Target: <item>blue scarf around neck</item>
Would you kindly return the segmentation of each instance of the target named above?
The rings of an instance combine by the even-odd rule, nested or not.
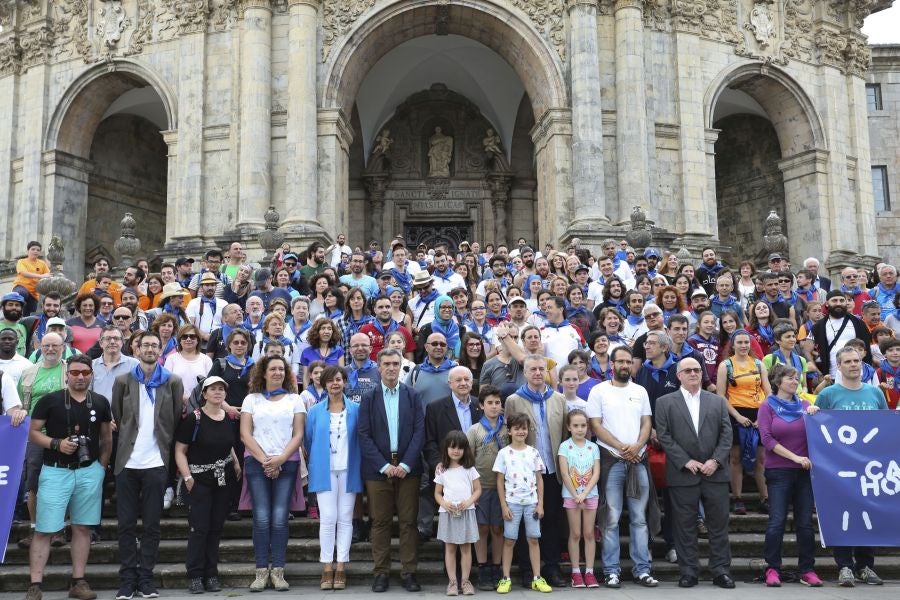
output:
[[[500,414],[496,420],[496,426],[492,428],[487,417],[483,415],[479,421],[479,422],[486,430],[489,434],[483,440],[482,445],[487,445],[493,441],[497,444],[498,449],[502,449],[502,443],[499,436],[500,431],[504,425],[504,415]]]
[[[786,422],[790,423],[798,419],[802,418],[803,412],[802,402],[795,394],[791,400],[785,400],[774,394],[767,396],[767,402],[769,406],[775,414]]]
[[[355,361],[351,359],[348,371],[348,383],[350,384],[350,388],[357,388],[359,379],[359,371],[363,371],[375,368],[377,368],[377,363],[369,358],[367,358],[363,365],[357,367]]]
[[[171,376],[171,372],[157,364],[149,380],[146,379],[145,375],[140,363],[137,363],[132,370],[132,374],[137,381],[144,387],[150,399],[152,404],[155,404],[155,389],[166,384],[169,380]]]
[[[249,356],[245,356],[243,364],[235,355],[229,353],[225,358],[228,364],[241,370],[239,377],[243,378],[254,363],[253,359]]]
[[[526,383],[516,390],[516,394],[539,406],[541,419],[542,422],[546,421],[546,410],[545,403],[554,393],[552,388],[545,384],[544,386],[544,390],[540,392],[533,391]]]
[[[445,357],[441,364],[435,367],[427,358],[421,365],[421,370],[428,373],[441,373],[449,370],[457,365],[456,363]]]

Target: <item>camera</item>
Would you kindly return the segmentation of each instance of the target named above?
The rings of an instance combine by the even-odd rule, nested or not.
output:
[[[89,444],[91,440],[90,437],[83,435],[73,435],[69,437],[69,441],[75,443],[78,447],[76,453],[77,462],[81,466],[89,465],[92,461],[90,453]]]

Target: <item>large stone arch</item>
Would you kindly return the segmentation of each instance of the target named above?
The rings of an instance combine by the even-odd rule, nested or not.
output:
[[[783,177],[785,211],[784,220],[791,258],[795,261],[802,260],[806,256],[824,256],[831,245],[833,222],[827,171],[828,143],[823,122],[812,100],[802,85],[783,70],[755,62],[748,62],[724,70],[717,75],[708,87],[704,98],[705,124],[714,142],[719,133],[715,126],[717,106],[726,90],[735,90],[747,95],[759,106],[774,130],[781,153],[777,166]],[[762,222],[766,217],[765,213],[751,216]]]
[[[346,162],[349,143],[345,137],[356,96],[367,73],[382,57],[399,44],[418,37],[436,34],[436,23],[440,20],[442,32],[468,37],[485,45],[509,63],[520,79],[530,101],[536,125],[533,130],[538,194],[538,237],[546,241],[556,241],[562,238],[571,220],[572,199],[571,164],[571,115],[569,96],[562,63],[556,51],[541,35],[524,14],[488,0],[475,0],[447,5],[435,0],[414,2],[399,1],[375,8],[361,15],[353,28],[331,48],[321,72],[319,123],[319,159],[335,160],[335,167],[319,172],[319,201],[333,203],[337,216],[346,213],[348,191]],[[338,231],[346,227],[338,216],[335,220]]]
[[[67,243],[65,270],[76,278],[81,276],[87,249],[85,242],[88,223],[88,207],[89,189],[96,166],[91,159],[92,146],[97,132],[114,102],[129,92],[143,89],[152,90],[153,101],[161,105],[163,117],[153,128],[160,133],[177,129],[177,116],[175,96],[163,79],[146,66],[131,60],[115,60],[110,63],[94,65],[79,75],[63,94],[50,119],[43,142],[45,173],[45,201],[51,216],[51,230]],[[109,214],[110,223],[118,223],[123,214]],[[143,225],[138,217],[138,228]]]

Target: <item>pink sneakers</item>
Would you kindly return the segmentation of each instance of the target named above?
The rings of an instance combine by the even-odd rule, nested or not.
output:
[[[811,587],[822,587],[824,582],[820,579],[815,572],[812,571],[801,574],[800,581],[802,584]]]
[[[584,574],[584,582],[587,588],[599,588],[600,586],[593,572],[589,572]]]
[[[579,572],[572,572],[571,577],[571,588],[586,588],[585,583],[582,574]]]
[[[777,570],[771,567],[766,569],[765,574],[765,583],[767,587],[781,587],[781,582],[779,574]]]

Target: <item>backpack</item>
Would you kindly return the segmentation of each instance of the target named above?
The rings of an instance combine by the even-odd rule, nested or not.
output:
[[[202,387],[203,383],[209,375],[205,376],[197,376],[197,386],[192,391],[188,401],[187,411],[193,410],[197,410],[200,408],[202,399]],[[220,370],[224,373],[227,366],[227,362],[225,358],[218,358],[214,360],[219,366]]]
[[[735,386],[737,385],[736,381],[734,377],[734,369],[732,360],[729,358],[725,360],[727,376],[727,381],[729,385]],[[760,360],[754,357],[754,361],[756,368],[757,374],[762,381],[762,365]]]

